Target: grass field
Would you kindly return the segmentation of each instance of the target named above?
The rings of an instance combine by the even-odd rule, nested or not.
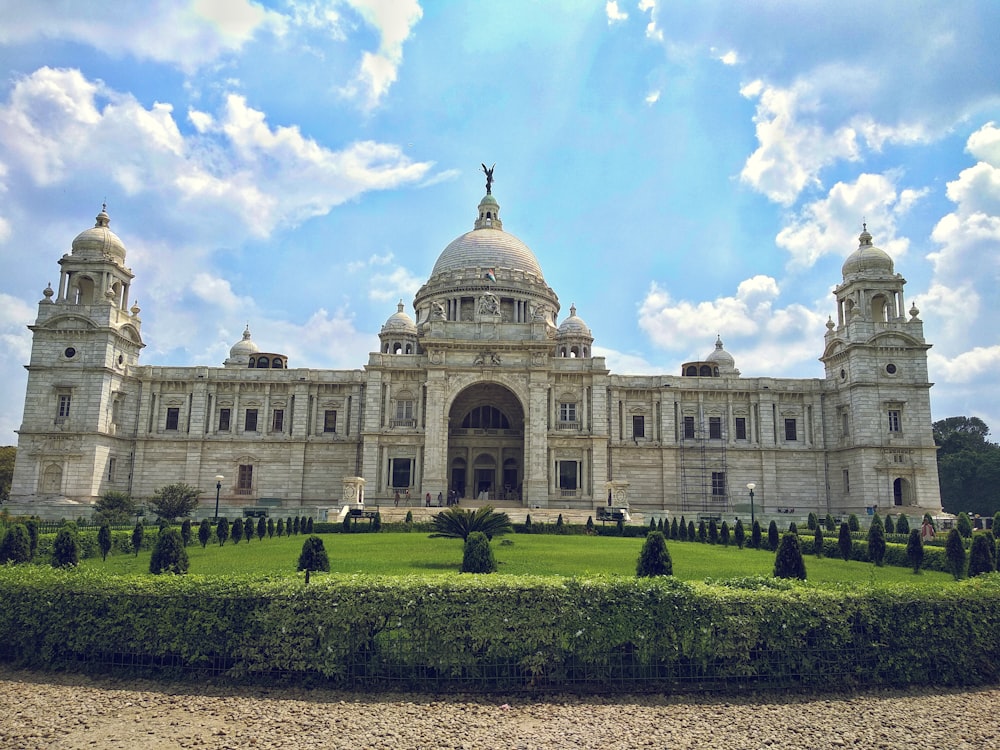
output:
[[[518,534],[494,539],[493,550],[499,564],[499,575],[529,575],[582,576],[604,574],[634,576],[642,538]],[[462,557],[462,540],[432,539],[423,533],[387,533],[379,534],[322,534],[333,572],[384,575],[442,575],[458,573]],[[196,542],[189,547],[190,573],[213,575],[241,573],[293,575],[305,535],[231,544],[202,547]],[[675,577],[689,581],[757,575],[772,576],[774,557],[773,552],[677,541],[668,543]],[[808,580],[813,583],[864,582],[945,585],[953,579],[946,573],[927,571],[915,576],[909,569],[805,556]],[[82,566],[115,574],[148,573],[150,551],[137,555],[113,555],[104,563],[98,557],[83,561]]]

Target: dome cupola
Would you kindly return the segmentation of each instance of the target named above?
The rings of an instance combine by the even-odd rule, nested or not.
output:
[[[866,224],[863,224],[863,230],[859,237],[859,246],[845,261],[842,267],[842,274],[845,281],[852,276],[880,276],[891,275],[895,272],[892,259],[887,253],[873,245],[872,236],[867,230]]]
[[[106,211],[106,203],[96,218],[95,226],[80,233],[72,242],[72,255],[75,259],[100,261],[110,259],[120,264],[124,264],[126,253],[125,246],[119,237],[109,229],[110,218]]]

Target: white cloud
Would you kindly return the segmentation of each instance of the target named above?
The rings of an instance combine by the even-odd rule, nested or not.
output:
[[[967,141],[967,151],[979,160],[986,162],[995,167],[1000,168],[1000,130],[992,121],[987,123],[969,137]]]
[[[620,9],[616,0],[607,0],[605,8],[609,25],[627,20],[628,14]]]
[[[200,272],[195,275],[190,284],[190,289],[197,297],[205,302],[216,306],[225,311],[246,311],[253,308],[253,298],[239,296],[234,293],[229,281],[205,272]]]
[[[400,266],[395,268],[389,273],[377,273],[372,275],[370,282],[369,298],[376,301],[394,301],[400,298],[412,298],[422,285],[423,280],[415,276],[407,269]]]
[[[247,0],[196,0],[189,2],[134,3],[129,0],[109,0],[96,9],[92,6],[70,0],[42,3],[24,3],[13,0],[0,0],[0,15],[5,21],[0,27],[0,43],[25,43],[41,38],[69,40],[89,45],[113,57],[125,54],[139,59],[174,64],[189,74],[229,53],[237,52],[260,31],[266,30],[281,34],[288,22],[283,16]]]
[[[656,103],[660,98],[661,94],[661,90],[654,90],[649,93],[645,98],[645,103],[650,105]]]
[[[190,111],[188,116],[200,132],[186,137],[180,132],[169,103],[156,103],[147,110],[133,96],[116,92],[97,82],[89,81],[77,70],[42,68],[16,82],[7,103],[0,105],[0,157],[13,168],[23,169],[37,185],[52,185],[85,173],[90,180],[110,179],[129,194],[151,194],[163,197],[163,219],[177,228],[179,213],[185,226],[198,225],[206,242],[239,242],[242,236],[267,237],[277,226],[292,226],[370,190],[386,189],[426,179],[431,164],[411,162],[396,145],[367,141],[355,142],[338,151],[326,148],[293,126],[270,126],[264,113],[249,106],[243,96],[229,94],[223,110],[216,116]]]
[[[759,146],[748,158],[741,173],[742,181],[775,202],[787,206],[793,204],[804,190],[821,187],[820,173],[823,169],[841,161],[859,161],[862,156],[862,146],[877,152],[887,143],[913,144],[926,142],[932,137],[921,124],[885,124],[873,120],[870,115],[848,111],[838,115],[836,101],[846,86],[859,77],[859,70],[830,65],[807,79],[803,78],[784,88],[768,84],[759,79],[744,85],[739,92],[746,98],[758,100],[754,119]]]
[[[933,352],[929,353],[929,367],[950,383],[967,383],[985,379],[990,383],[995,382],[995,374],[1000,368],[1000,344],[990,346],[977,346],[952,358]]]
[[[740,60],[738,54],[735,50],[730,50],[718,57],[719,61],[728,66],[733,66],[739,64]]]
[[[844,255],[853,250],[849,240],[860,233],[862,220],[866,219],[876,244],[896,260],[905,255],[909,246],[909,239],[896,237],[897,220],[909,210],[928,191],[910,189],[897,192],[896,186],[889,176],[877,174],[862,174],[852,183],[837,182],[830,190],[825,198],[806,204],[777,235],[776,244],[788,251],[791,257],[789,267],[799,269],[811,267],[825,254]]]
[[[411,34],[413,28],[422,17],[423,12],[417,0],[348,0],[348,2],[367,24],[380,34],[380,42],[377,52],[364,51],[355,80],[342,89],[342,93],[350,97],[362,97],[364,108],[371,109],[378,105],[396,79],[403,56],[403,46]]]

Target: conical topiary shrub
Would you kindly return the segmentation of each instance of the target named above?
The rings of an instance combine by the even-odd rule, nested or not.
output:
[[[777,578],[795,578],[806,581],[806,570],[797,533],[785,533],[780,540],[776,554],[773,576]]]
[[[636,575],[640,577],[648,577],[672,575],[672,560],[666,545],[666,540],[662,532],[656,531],[647,534],[637,562]]]
[[[488,537],[482,531],[473,531],[468,534],[463,547],[463,558],[461,572],[481,574],[496,572],[497,564]]]

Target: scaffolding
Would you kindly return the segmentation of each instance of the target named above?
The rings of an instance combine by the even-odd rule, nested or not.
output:
[[[728,437],[728,421],[720,417],[706,416],[700,408],[697,417],[685,416],[679,443],[680,483],[681,512],[717,516],[733,509],[728,483],[726,448]]]

